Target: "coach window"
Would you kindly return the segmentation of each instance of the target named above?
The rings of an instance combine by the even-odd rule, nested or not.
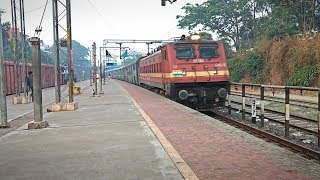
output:
[[[215,46],[202,46],[198,47],[200,48],[200,57],[203,58],[217,58],[218,56],[217,47]]]
[[[192,46],[178,46],[176,49],[176,57],[179,59],[193,59],[195,58],[194,47]]]

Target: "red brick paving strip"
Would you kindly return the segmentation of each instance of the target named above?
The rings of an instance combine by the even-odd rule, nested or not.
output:
[[[267,155],[241,140],[233,138],[232,136],[189,115],[182,110],[170,104],[158,95],[134,85],[118,81],[141,107],[158,127],[164,135],[190,167],[198,177],[200,179],[276,179],[311,179],[302,174],[283,165],[267,157]]]

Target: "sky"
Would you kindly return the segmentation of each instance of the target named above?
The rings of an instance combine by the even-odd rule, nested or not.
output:
[[[86,47],[91,47],[93,42],[96,42],[97,46],[102,46],[103,39],[142,39],[146,40],[153,39],[161,39],[165,40],[174,37],[179,37],[183,34],[187,34],[189,30],[178,30],[176,15],[181,15],[185,12],[181,8],[187,3],[201,3],[206,0],[178,0],[171,5],[168,1],[166,6],[161,6],[161,0],[71,0],[72,28],[72,39],[77,41]],[[26,33],[33,37],[35,28],[39,25],[44,10],[44,6],[47,0],[24,0],[25,5]],[[53,44],[52,0],[48,0],[49,2],[42,23],[42,32],[40,37],[45,43],[49,45]],[[10,0],[0,0],[0,8],[5,10],[7,13],[3,15],[2,22],[11,21]],[[132,48],[138,50],[145,50],[147,45],[128,44]],[[64,32],[60,28],[60,37]],[[59,7],[60,11],[64,8]],[[128,46],[124,44],[123,46]]]

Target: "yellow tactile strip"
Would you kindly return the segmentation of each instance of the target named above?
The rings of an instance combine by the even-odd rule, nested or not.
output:
[[[129,94],[121,85],[122,88],[128,96],[134,105],[138,110],[147,123],[150,128],[153,132],[164,148],[167,153],[174,163],[184,178],[184,179],[191,180],[199,180],[198,178],[192,170],[175,149],[171,144],[166,138],[156,125],[140,106]]]

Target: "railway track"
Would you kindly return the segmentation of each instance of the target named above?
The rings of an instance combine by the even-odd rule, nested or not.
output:
[[[290,103],[291,105],[295,105],[307,108],[317,108],[318,106],[319,105],[315,102],[308,102],[300,100],[294,99],[290,99]],[[284,103],[284,98],[282,98],[274,96],[270,97],[271,96],[265,96],[265,100],[268,101],[282,103]],[[253,98],[259,99],[260,97],[260,96],[253,93],[246,93],[246,95],[248,95]],[[231,95],[237,96],[241,96],[241,93],[237,92],[231,92]]]
[[[210,115],[215,118],[232,125],[240,128],[255,135],[265,138],[272,141],[280,144],[296,151],[309,157],[311,157],[317,160],[320,160],[320,152],[311,149],[300,145],[300,144],[295,143],[287,139],[285,139],[271,133],[265,131],[261,129],[251,126],[247,124],[226,116],[218,113],[212,112],[208,112],[207,115]]]
[[[255,135],[280,144],[302,154],[317,160],[320,160],[320,148],[315,149],[305,146],[300,143],[298,143],[291,139],[282,138],[284,134],[284,127],[285,122],[284,113],[279,112],[272,110],[265,110],[265,118],[272,122],[276,123],[272,128],[268,127],[269,128],[258,128],[257,125],[250,124],[249,120],[244,120],[247,122],[241,122],[241,118],[237,119],[228,117],[226,109],[221,113],[210,111],[204,113],[208,115],[227,123],[240,128],[246,131]],[[318,134],[317,130],[317,122],[306,118],[290,115],[290,134],[293,134],[302,131],[309,135],[312,135],[315,139]],[[241,110],[241,102],[234,101],[232,106],[233,110],[233,114],[235,114],[237,110]],[[246,104],[246,113],[251,115],[251,105]],[[280,129],[283,133],[275,132],[274,129]],[[257,115],[260,115],[259,111],[257,111]]]
[[[318,135],[318,123],[315,121],[307,118],[291,115],[290,116],[289,126],[296,129],[309,133],[316,136]],[[284,126],[285,122],[285,114],[280,112],[268,109],[265,109],[265,113],[264,115],[268,120],[273,122],[278,123]],[[241,108],[241,103],[236,101],[231,101],[232,103],[231,108],[235,110],[240,110]],[[247,114],[251,114],[251,107],[250,105],[246,105],[246,109],[245,110]],[[257,116],[260,116],[260,109],[261,108],[257,107]]]

